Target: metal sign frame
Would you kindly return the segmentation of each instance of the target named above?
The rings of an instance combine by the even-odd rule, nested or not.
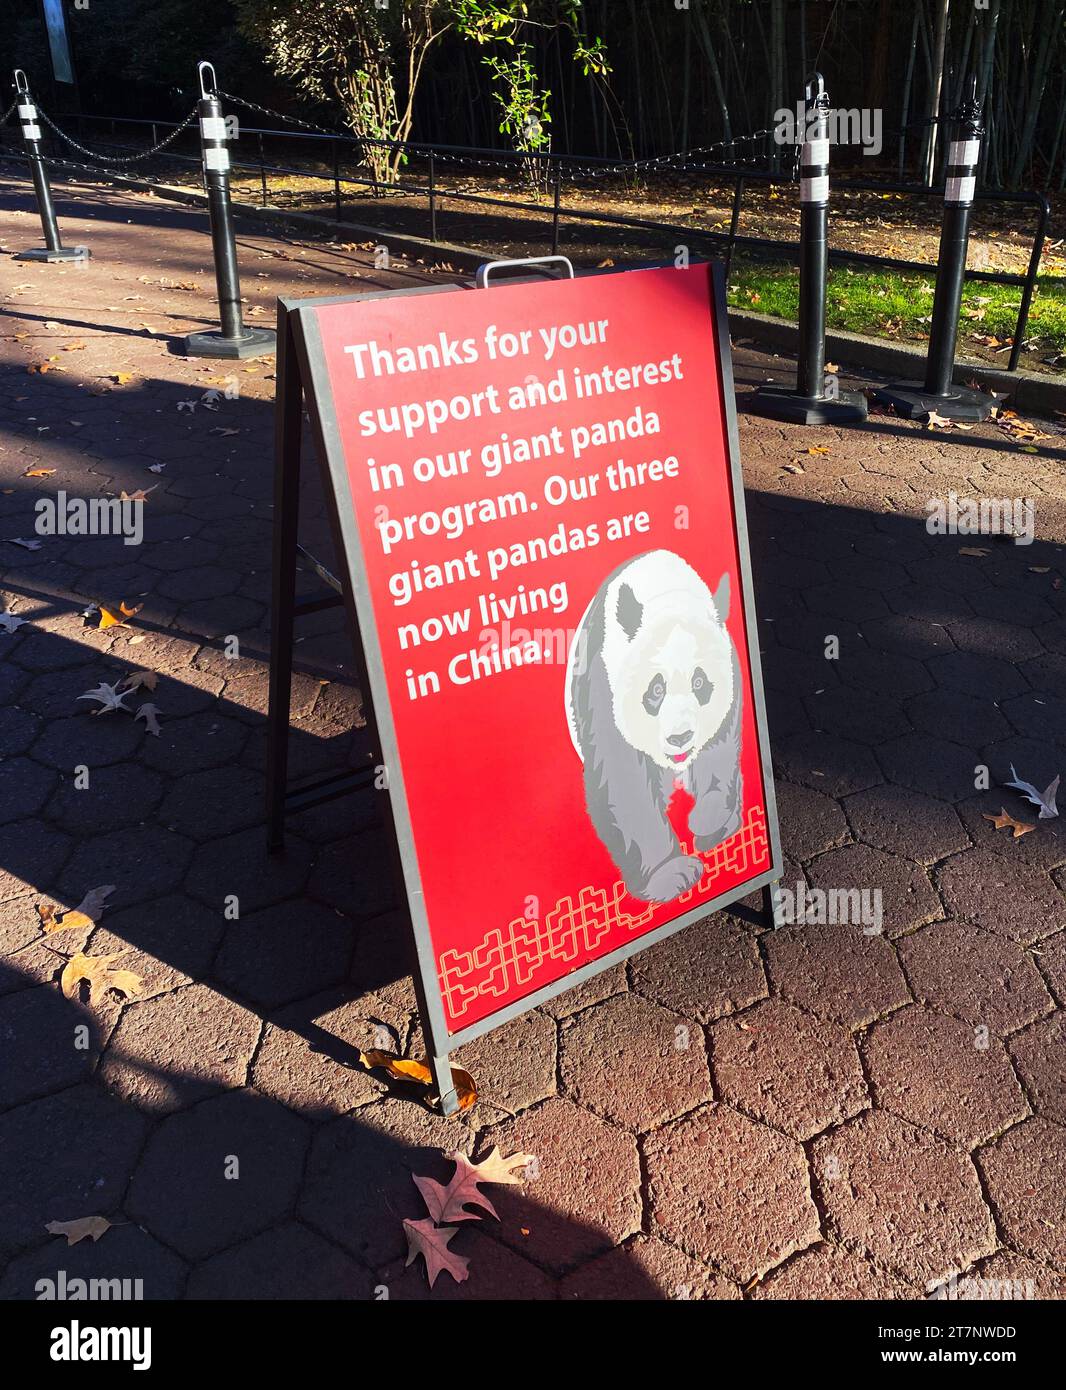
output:
[[[287,738],[294,615],[344,602],[348,615],[371,740],[382,764],[389,769],[388,792],[395,851],[406,892],[416,956],[415,987],[432,1068],[445,1115],[458,1109],[448,1053],[760,889],[766,918],[774,923],[774,888],[781,875],[782,862],[759,650],[734,394],[723,268],[713,262],[710,309],[718,348],[718,390],[725,423],[755,725],[762,768],[770,865],[756,876],[461,1029],[450,1032],[445,1018],[398,745],[388,697],[383,658],[340,432],[315,311],[326,306],[397,297],[468,292],[469,286],[439,285],[344,296],[278,300],[274,604],[271,657],[270,754],[268,766],[268,814],[271,848],[279,848],[287,806],[285,742]],[[341,596],[297,606],[294,599],[302,400],[306,405],[316,446],[341,576]],[[318,799],[341,795],[369,777],[354,772]],[[640,271],[622,270],[601,273],[628,274]]]

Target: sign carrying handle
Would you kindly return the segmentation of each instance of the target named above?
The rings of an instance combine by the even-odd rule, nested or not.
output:
[[[575,279],[575,271],[569,258],[559,254],[540,257],[495,260],[481,265],[476,272],[475,286],[480,289],[490,287],[490,276],[495,272],[517,268],[541,272],[554,278]],[[565,275],[556,277],[556,270],[565,271]]]

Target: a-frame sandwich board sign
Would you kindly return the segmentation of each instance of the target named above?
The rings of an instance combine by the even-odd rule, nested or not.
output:
[[[289,800],[284,779],[293,617],[324,602],[294,603],[301,399],[311,420],[339,559],[338,602],[345,602],[414,936],[416,989],[444,1113],[457,1108],[448,1055],[455,1048],[760,888],[770,910],[781,860],[753,601],[722,273],[717,265],[698,264],[499,284],[486,293],[449,285],[338,298],[280,301],[269,786],[271,838],[276,846]],[[354,775],[343,773],[310,790],[319,799],[344,794]]]

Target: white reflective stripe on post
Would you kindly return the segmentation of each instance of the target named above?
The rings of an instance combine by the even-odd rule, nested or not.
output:
[[[37,141],[41,139],[41,132],[40,127],[35,124],[25,124],[22,128],[24,139]]]
[[[18,116],[24,121],[32,121],[36,119],[37,113],[35,106],[32,104],[20,104],[17,108]]]
[[[829,161],[829,142],[828,138],[813,139],[805,144],[803,148],[802,162],[807,165],[826,165]]]
[[[801,178],[801,186],[800,190],[801,202],[806,203],[826,203],[829,199],[829,178],[827,174],[813,178]]]
[[[224,148],[211,148],[204,151],[204,164],[206,169],[217,171],[224,171],[230,168],[229,152]]]
[[[952,142],[949,149],[949,164],[954,166],[965,165],[973,165],[978,162],[980,155],[980,141],[975,139]]]
[[[970,203],[974,201],[976,180],[975,176],[963,177],[965,178],[953,177],[948,179],[945,194],[945,201],[949,203]]]
[[[227,139],[226,122],[225,117],[208,117],[200,119],[200,125],[201,133],[204,139],[225,141]]]

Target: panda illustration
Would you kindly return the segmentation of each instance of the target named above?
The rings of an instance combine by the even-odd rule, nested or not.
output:
[[[572,739],[583,762],[587,809],[594,826],[632,895],[644,901],[668,902],[695,886],[705,869],[701,858],[684,853],[667,819],[667,806],[679,782],[695,800],[689,818],[697,852],[709,850],[740,828],[742,798],[740,759],[741,684],[737,652],[725,625],[729,609],[729,576],[723,575],[714,594],[685,559],[667,550],[653,550],[629,560],[606,579],[587,608],[570,649],[566,677],[566,701]]]

